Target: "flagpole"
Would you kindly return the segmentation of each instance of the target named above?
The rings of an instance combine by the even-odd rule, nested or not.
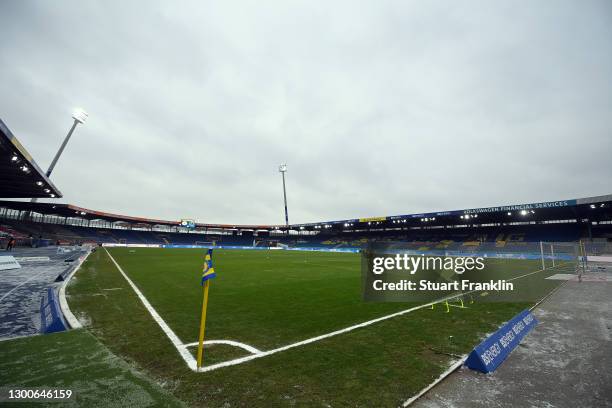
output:
[[[203,348],[205,329],[206,317],[208,298],[209,284],[209,280],[206,280],[203,287],[203,298],[201,315],[201,319],[199,335],[199,341],[197,355],[197,366],[198,370],[202,367]]]

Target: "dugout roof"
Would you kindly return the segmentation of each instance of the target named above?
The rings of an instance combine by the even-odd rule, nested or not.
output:
[[[0,198],[51,198],[62,197],[61,193],[39,167],[28,152],[8,128],[2,120],[0,120]]]

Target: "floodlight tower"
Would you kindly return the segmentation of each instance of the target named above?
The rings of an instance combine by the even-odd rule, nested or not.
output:
[[[285,179],[285,174],[287,171],[287,165],[282,163],[279,167],[279,171],[282,175],[283,186],[284,204],[285,214],[285,218],[287,230],[287,235],[289,231],[288,211],[287,204],[286,186]]]
[[[63,152],[75,129],[78,124],[83,124],[86,120],[88,116],[87,112],[82,109],[78,108],[73,111],[72,116],[73,120],[74,120],[73,124],[56,154],[47,171],[45,175],[49,178],[58,160]],[[36,202],[38,198],[32,198],[30,202]]]
[[[75,129],[78,124],[82,124],[87,120],[88,114],[82,109],[77,109],[73,112],[72,117],[74,121],[71,128],[68,133],[59,149],[54,158],[46,173],[47,177],[50,176],[59,158],[63,152]]]

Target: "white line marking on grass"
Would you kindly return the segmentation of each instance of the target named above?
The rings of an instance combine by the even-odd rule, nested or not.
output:
[[[241,348],[253,354],[258,354],[262,353],[262,351],[254,347],[247,344],[242,343],[230,340],[205,340],[204,343],[205,345],[210,344],[224,344],[233,346]],[[184,347],[193,347],[198,345],[198,342],[192,342],[194,343],[185,344]]]
[[[138,288],[127,275],[105,247],[104,249],[116,267],[126,280],[135,292],[147,310],[163,331],[170,340],[188,366],[191,370],[196,371],[196,360],[183,344],[183,343],[157,312]]]
[[[468,355],[464,355],[458,360],[454,363],[435,380],[425,388],[416,395],[412,397],[403,403],[401,407],[407,407],[439,383],[443,380],[449,375],[456,370],[462,366]]]

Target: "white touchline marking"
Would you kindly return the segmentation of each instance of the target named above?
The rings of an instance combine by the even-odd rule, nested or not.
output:
[[[131,280],[105,247],[104,249],[109,257],[126,280],[135,292],[145,307],[175,347],[190,369],[196,371],[196,360],[173,331],[156,311],[138,288]]]
[[[104,248],[108,255],[120,272],[128,282],[154,319],[170,339],[191,370],[197,372],[205,372],[212,371],[219,368],[241,364],[245,362],[270,355],[315,342],[364,327],[418,310],[441,302],[472,293],[477,292],[477,290],[462,293],[439,299],[429,303],[417,306],[344,328],[342,329],[304,340],[267,351],[261,351],[242,343],[235,342],[228,340],[214,340],[209,342],[223,342],[245,348],[237,345],[240,344],[252,348],[255,354],[203,367],[198,370],[196,360],[188,350],[188,347],[198,344],[196,343],[183,344],[181,341],[156,311],[132,281],[130,280],[122,269],[110,254],[106,248]],[[545,270],[542,269],[535,271],[506,280],[510,281],[522,278]],[[556,266],[548,269],[555,269],[563,264],[560,264]]]
[[[241,348],[248,351],[253,354],[257,354],[262,353],[262,351],[252,346],[242,343],[230,340],[205,340],[204,343],[205,345],[210,344],[224,344],[233,346]],[[185,344],[184,347],[193,347],[198,345],[198,342],[192,342],[194,343]]]
[[[419,398],[426,393],[432,388],[457,369],[462,366],[468,355],[464,355],[455,362],[435,380],[416,395],[412,397],[403,403],[401,407],[407,407]]]

